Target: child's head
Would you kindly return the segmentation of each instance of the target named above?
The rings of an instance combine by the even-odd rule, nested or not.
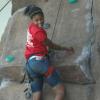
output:
[[[44,23],[44,15],[41,8],[38,7],[34,5],[31,5],[27,6],[24,12],[25,15],[29,16],[32,21],[32,22],[40,27],[42,27]]]

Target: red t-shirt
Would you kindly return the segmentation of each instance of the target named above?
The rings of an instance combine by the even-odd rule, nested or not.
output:
[[[45,46],[44,42],[47,38],[47,35],[44,29],[39,27],[36,25],[32,23],[29,25],[29,27],[27,31],[27,39],[25,53],[25,57],[27,60],[30,56],[36,54],[34,55],[42,56],[46,55],[48,52],[46,45]]]

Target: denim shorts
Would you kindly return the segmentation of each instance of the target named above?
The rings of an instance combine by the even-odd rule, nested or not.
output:
[[[44,81],[48,83],[50,86],[54,87],[61,83],[60,74],[60,72],[56,69],[53,68],[55,67],[52,67],[54,70],[50,73],[49,69],[51,69],[51,65],[50,64],[48,59],[46,58],[39,60],[37,60],[34,58],[31,59],[29,59],[26,64],[26,69],[29,77],[30,76],[31,77],[30,81],[32,92],[42,91],[43,87],[43,85]],[[45,73],[48,73],[49,71],[49,75],[47,76],[45,76]]]

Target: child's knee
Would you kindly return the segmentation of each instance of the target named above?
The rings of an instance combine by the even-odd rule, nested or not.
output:
[[[41,80],[36,80],[31,82],[31,87],[32,93],[33,93],[37,92],[42,91],[43,85],[43,81]]]
[[[59,95],[64,95],[65,93],[65,88],[63,84],[60,84],[58,85],[53,88],[56,94]]]
[[[47,83],[51,86],[53,87],[57,86],[57,85],[62,83],[62,81],[61,81],[59,73],[55,70],[50,74],[48,74],[48,76],[46,78]]]

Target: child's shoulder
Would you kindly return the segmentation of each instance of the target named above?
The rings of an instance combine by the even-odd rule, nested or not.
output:
[[[45,30],[44,29],[39,27],[36,25],[32,23],[30,23],[29,26],[29,31],[34,32],[35,32],[35,33],[40,31],[45,32]]]

